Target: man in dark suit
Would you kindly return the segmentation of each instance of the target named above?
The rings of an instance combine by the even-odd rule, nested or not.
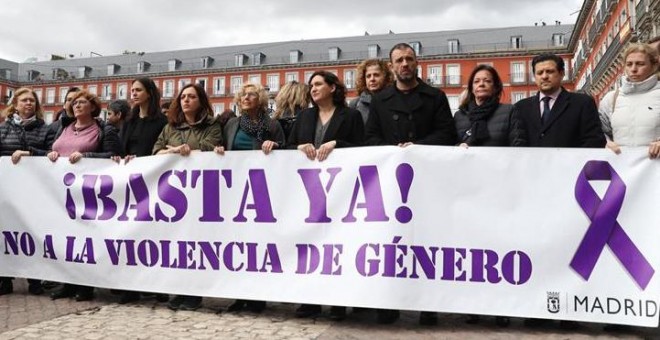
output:
[[[532,67],[539,92],[534,96],[522,100],[514,105],[514,116],[520,120],[526,132],[528,145],[534,147],[554,147],[573,148],[577,147],[592,148],[603,148],[606,143],[598,113],[597,107],[593,99],[588,95],[568,92],[561,85],[565,72],[563,59],[556,55],[547,53],[536,56],[532,61]],[[549,320],[537,319],[525,319],[525,326],[536,327],[546,324]],[[573,329],[579,327],[575,321],[560,321],[560,328]]]
[[[456,132],[447,97],[441,90],[429,86],[417,77],[417,60],[414,50],[407,44],[401,43],[394,46],[390,51],[390,67],[396,78],[395,84],[387,87],[373,97],[371,103],[369,116],[366,126],[366,145],[397,145],[404,147],[414,144],[439,145],[454,145],[456,141]]]
[[[573,147],[596,148],[605,147],[606,141],[601,126],[596,105],[593,99],[588,95],[568,92],[561,85],[565,72],[563,59],[556,55],[547,53],[536,56],[532,61],[532,66],[535,78],[539,91],[536,95],[522,100],[514,105],[514,117],[519,118],[526,132],[528,145],[534,147]]]
[[[426,84],[417,77],[417,60],[414,50],[410,45],[403,43],[398,43],[390,51],[390,61],[389,65],[396,78],[395,84],[387,87],[372,97],[369,114],[366,126],[366,145],[397,145],[403,148],[413,144],[440,145],[454,145],[457,140],[455,126],[446,95],[441,91]],[[377,313],[377,321],[382,324],[389,324],[395,322],[399,317],[399,311],[380,309]],[[423,325],[437,324],[437,315],[433,312],[421,312],[419,322]]]

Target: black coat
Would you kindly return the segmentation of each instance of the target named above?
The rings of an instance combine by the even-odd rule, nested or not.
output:
[[[446,95],[441,91],[426,84],[418,78],[419,85],[410,95],[407,106],[403,93],[395,89],[395,85],[389,86],[372,96],[369,115],[366,126],[366,145],[396,145],[400,143],[411,142],[416,144],[439,145],[453,145],[457,142],[455,127]]]
[[[483,142],[480,146],[523,146],[527,145],[525,132],[522,128],[519,119],[515,118],[513,114],[513,106],[510,104],[500,104],[486,122],[489,138]],[[458,143],[462,143],[468,138],[467,133],[472,124],[467,113],[464,109],[460,109],[455,113],[454,117],[458,138]]]
[[[47,154],[51,147],[49,141],[53,140],[48,126],[40,119],[36,119],[25,125],[20,125],[15,123],[10,115],[5,122],[0,125],[0,155],[5,156],[11,155],[18,150],[28,151],[33,155],[38,155],[42,156]]]
[[[600,148],[605,146],[606,142],[601,126],[596,104],[590,96],[584,94],[572,93],[562,89],[551,110],[550,120],[543,127],[541,122],[540,103],[539,94],[522,100],[514,105],[514,113],[520,120],[527,136],[528,145],[532,147],[565,147]]]
[[[360,112],[354,109],[346,107],[337,107],[330,121],[323,139],[323,144],[329,141],[336,140],[336,148],[359,146],[363,145],[364,137],[364,124]],[[298,145],[310,143],[314,144],[317,122],[319,115],[318,108],[312,107],[301,111],[295,122],[287,144],[289,148],[295,149]]]
[[[128,153],[131,146],[133,150],[137,150],[134,155],[139,157],[152,155],[153,147],[165,125],[167,125],[167,119],[164,115],[158,114],[156,115],[143,118],[141,126],[141,131],[139,131],[139,138],[137,141],[137,145],[129,145],[130,136],[133,134],[138,124],[139,117],[130,118],[123,123],[119,136],[121,144],[121,155],[125,157]]]

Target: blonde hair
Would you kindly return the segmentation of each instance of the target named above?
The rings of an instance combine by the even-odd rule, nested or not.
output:
[[[268,108],[268,102],[269,98],[268,93],[262,85],[250,83],[246,83],[241,86],[240,90],[235,93],[234,102],[237,106],[240,113],[241,112],[240,105],[241,97],[243,97],[247,91],[246,90],[250,88],[254,89],[258,96],[259,102],[259,107],[261,112],[266,112]]]
[[[42,120],[44,119],[43,114],[42,108],[40,104],[39,100],[36,94],[33,90],[29,88],[24,87],[16,90],[13,95],[11,99],[9,104],[2,113],[2,117],[8,117],[15,113],[19,97],[24,94],[29,93],[34,97],[35,101],[35,115],[38,119]]]
[[[295,116],[296,110],[308,108],[310,100],[309,89],[307,85],[296,81],[291,81],[284,85],[280,90],[275,99],[276,109],[273,115],[274,120],[282,117],[285,112],[289,112]]]
[[[630,54],[635,53],[642,53],[648,56],[652,65],[655,67],[655,71],[657,71],[658,63],[658,51],[652,48],[649,44],[641,43],[634,43],[629,45],[624,52],[623,57],[624,62]]]

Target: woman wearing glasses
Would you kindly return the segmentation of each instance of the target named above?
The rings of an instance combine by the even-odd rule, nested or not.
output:
[[[72,102],[74,117],[62,116],[61,125],[56,134],[55,141],[52,146],[52,150],[47,156],[52,162],[56,162],[60,157],[67,157],[70,163],[75,164],[83,158],[108,158],[119,154],[120,150],[118,134],[116,129],[98,118],[101,111],[101,103],[97,96],[85,90],[76,92]],[[74,296],[76,301],[87,301],[93,299],[93,287],[69,284],[65,284],[61,289],[51,294],[51,299],[57,299]]]

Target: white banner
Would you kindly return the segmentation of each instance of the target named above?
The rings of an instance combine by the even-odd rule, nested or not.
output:
[[[259,152],[195,153],[188,158],[172,155],[139,158],[123,165],[107,160],[84,159],[72,166],[63,158],[53,164],[45,158],[24,158],[16,166],[6,157],[0,158],[0,274],[82,284],[99,287],[230,298],[557,319],[658,326],[659,287],[656,270],[660,267],[660,212],[657,208],[660,162],[648,160],[645,149],[627,149],[617,156],[606,150],[429,147],[415,146],[409,148],[383,147],[335,150],[326,162],[311,162],[299,151],[277,151],[267,156]]]

